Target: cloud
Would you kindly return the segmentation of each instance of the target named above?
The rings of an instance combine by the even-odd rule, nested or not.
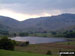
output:
[[[18,13],[28,15],[40,15],[38,16],[45,15],[43,16],[50,15],[57,15],[63,13],[75,13],[75,0],[0,0],[0,10],[5,10],[3,9],[8,10],[10,10],[16,12],[14,13]]]

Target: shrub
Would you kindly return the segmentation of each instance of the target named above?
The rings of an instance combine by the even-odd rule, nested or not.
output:
[[[53,52],[49,51],[48,50],[47,55],[52,55],[52,53]]]
[[[28,46],[29,45],[29,41],[26,41],[26,46]]]
[[[10,50],[14,50],[14,46],[15,48],[14,40],[13,42],[10,38],[9,40],[8,37],[4,37],[0,39],[0,49]]]
[[[18,46],[28,46],[29,45],[29,41],[23,42],[17,41],[16,44]]]

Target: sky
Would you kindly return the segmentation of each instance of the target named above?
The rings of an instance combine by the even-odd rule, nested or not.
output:
[[[57,15],[65,13],[70,13],[75,14],[75,0],[0,0],[0,16],[5,16],[13,18],[17,20],[22,21],[30,18],[34,18],[41,17],[50,16]]]

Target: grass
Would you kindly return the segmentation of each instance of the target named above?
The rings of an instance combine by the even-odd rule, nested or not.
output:
[[[12,51],[4,50],[0,50],[0,56],[49,56],[47,55],[38,54],[28,53],[22,52]]]
[[[56,44],[68,45],[75,45],[75,41],[69,41],[67,42],[62,42]]]
[[[59,51],[75,51],[75,41],[70,41],[68,42],[64,42],[52,43],[39,44],[36,44],[30,45],[26,47],[24,47],[16,46],[16,51],[21,51],[31,53],[44,54],[45,54],[49,51],[51,51],[53,55],[54,56],[58,56],[59,54],[58,55]]]

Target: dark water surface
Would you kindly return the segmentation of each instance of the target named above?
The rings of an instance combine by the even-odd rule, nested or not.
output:
[[[32,44],[37,44],[42,43],[46,43],[59,42],[66,41],[66,38],[61,38],[49,37],[51,38],[43,37],[15,37],[10,39],[13,39],[11,40],[22,41],[29,41],[31,45]]]

